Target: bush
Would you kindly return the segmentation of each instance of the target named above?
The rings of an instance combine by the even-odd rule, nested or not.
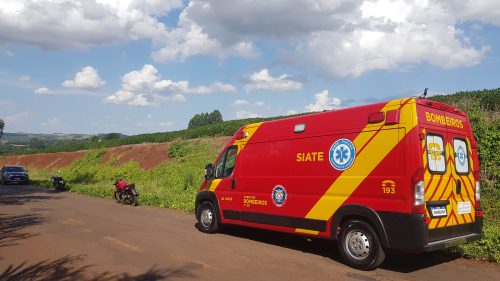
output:
[[[188,129],[190,129],[202,126],[207,125],[218,123],[223,121],[221,113],[217,110],[215,110],[211,113],[204,113],[196,114],[190,121],[188,125]]]

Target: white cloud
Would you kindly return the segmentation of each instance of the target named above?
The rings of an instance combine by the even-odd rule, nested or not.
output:
[[[11,107],[13,103],[9,101],[4,100],[0,100],[0,109],[9,108]]]
[[[294,115],[300,113],[296,110],[288,110],[286,113],[286,115]]]
[[[189,87],[189,81],[182,80],[177,82],[169,80],[161,80],[158,74],[158,70],[152,65],[146,64],[141,70],[133,71],[126,74],[122,77],[122,85],[120,90],[105,98],[104,102],[112,104],[126,104],[136,106],[144,106],[157,105],[162,101],[186,101],[185,95],[192,94],[196,94],[201,95],[219,92],[232,93],[236,93],[236,88],[229,84],[218,82],[205,86]]]
[[[406,66],[425,62],[446,69],[471,66],[480,62],[489,48],[488,46],[474,47],[469,42],[469,38],[457,27],[461,19],[449,12],[445,5],[440,2],[399,0],[378,0],[374,1],[364,1],[359,8],[359,16],[349,20],[356,28],[349,30],[338,29],[322,30],[309,35],[296,49],[304,60],[316,67],[318,74],[323,76],[341,78],[357,77],[369,71],[384,69],[400,69]]]
[[[64,122],[57,118],[51,118],[47,120],[40,123],[41,126],[43,127],[54,128],[58,128],[62,127],[66,125]]]
[[[31,81],[31,80],[30,76],[26,75],[23,75],[18,77],[18,81],[23,82],[27,82]]]
[[[152,53],[152,58],[158,62],[183,61],[190,56],[201,55],[212,55],[221,58],[226,58],[230,56],[253,57],[259,54],[254,47],[252,42],[248,40],[244,40],[225,45],[216,39],[212,38],[203,31],[202,27],[188,17],[187,13],[191,7],[198,4],[195,2],[190,2],[187,8],[181,12],[179,16],[178,27],[162,35],[155,38],[156,44],[160,46],[160,49]]]
[[[161,127],[171,127],[175,124],[174,123],[170,121],[168,122],[160,122],[158,125]]]
[[[6,123],[6,126],[10,124],[8,123],[15,123],[27,117],[32,114],[30,112],[24,111],[25,112],[20,112],[9,115],[3,118]]]
[[[324,90],[320,92],[315,94],[315,98],[314,103],[310,104],[306,106],[306,111],[311,112],[318,112],[328,110],[337,109],[341,107],[341,100],[337,98],[333,97],[331,98],[330,99],[328,90]]]
[[[248,107],[261,108],[265,107],[269,107],[267,104],[261,101],[259,101],[252,103],[246,100],[239,99],[232,103],[233,106],[239,107],[243,106]]]
[[[255,118],[260,117],[260,115],[247,111],[244,110],[236,112],[236,119],[240,119]]]
[[[54,91],[53,91],[46,87],[39,87],[41,88],[36,88],[34,91],[35,94],[40,95],[55,95]]]
[[[448,1],[444,1],[441,3],[445,9],[450,11],[450,15],[451,14],[456,16],[457,20],[466,21],[476,21],[495,25],[500,27],[500,6],[497,0],[450,0]]]
[[[316,74],[330,78],[346,78],[357,77],[369,71],[393,69],[403,69],[414,64],[427,63],[446,69],[471,66],[481,62],[490,47],[482,42],[474,42],[459,26],[465,21],[470,21],[500,26],[500,6],[497,1],[483,0],[420,1],[406,0],[303,0],[262,2],[247,0],[234,1],[216,0],[199,0],[190,2],[180,14],[178,26],[156,42],[162,48],[152,56],[158,61],[184,60],[190,56],[204,54],[220,57],[235,56],[250,57],[259,53],[255,47],[257,42],[276,43],[291,51],[283,57],[284,61],[314,69]],[[238,50],[237,45],[244,46]]]
[[[146,121],[142,121],[140,122],[136,122],[132,123],[134,126],[142,128],[149,128],[166,127],[171,127],[174,125],[173,122],[160,122]]]
[[[97,45],[103,45],[145,38],[153,38],[166,32],[166,28],[164,24],[158,21],[158,17],[167,15],[171,10],[182,7],[182,0],[153,1],[129,0],[49,0],[43,1],[21,0],[3,0],[0,6],[0,45],[33,45],[48,50],[53,50],[73,48],[84,48]]]
[[[288,75],[284,74],[280,76],[274,76],[270,75],[268,69],[261,69],[261,70],[250,75],[245,79],[245,88],[247,92],[259,90],[268,91],[281,91],[298,90],[302,89],[303,85],[302,83],[290,79]]]
[[[21,0],[3,0],[0,6],[0,55],[14,55],[7,49],[20,45],[36,46],[48,50],[70,49],[113,44],[141,39],[150,39],[155,47],[150,56],[157,62],[183,61],[192,56],[203,55],[215,56],[222,59],[232,56],[250,58],[260,55],[258,47],[271,43],[289,52],[280,52],[282,62],[307,67],[319,75],[331,78],[346,78],[357,77],[369,71],[406,68],[421,63],[427,63],[446,69],[471,66],[480,63],[489,49],[488,44],[471,37],[461,28],[461,24],[468,21],[478,25],[489,24],[500,27],[500,6],[497,0],[451,0],[447,1],[411,0],[292,0],[261,1],[193,0],[184,5],[183,0],[47,0],[43,1]],[[177,24],[168,28],[162,20],[175,9],[181,9]]]
[[[85,66],[87,67],[83,67],[81,71],[76,73],[73,80],[65,80],[61,85],[68,88],[73,88],[87,90],[95,90],[103,86],[106,82],[101,79],[96,69],[90,66]]]
[[[250,103],[246,100],[243,100],[239,99],[237,100],[231,105],[236,106],[247,105]]]
[[[259,107],[264,107],[267,105],[265,103],[261,101],[258,101],[254,103],[254,106]]]
[[[14,53],[8,49],[4,47],[0,44],[0,57],[13,57],[14,55]]]
[[[271,2],[267,1],[242,0],[236,1],[213,0],[203,0],[199,1],[191,1],[187,8],[183,11],[185,19],[190,20],[203,27],[203,32],[208,36],[216,39],[224,45],[230,45],[250,39],[262,39],[267,38],[279,41],[288,40],[301,37],[315,31],[331,27],[339,24],[337,17],[331,16],[336,13],[347,13],[354,9],[352,0],[340,0],[335,1],[325,0],[298,0],[288,1],[280,0]]]

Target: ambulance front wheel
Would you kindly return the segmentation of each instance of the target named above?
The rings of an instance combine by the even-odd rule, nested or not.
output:
[[[200,231],[207,233],[214,233],[218,231],[219,229],[219,223],[218,214],[216,213],[214,205],[209,201],[205,201],[199,206],[198,211],[197,217],[198,219],[198,227]]]
[[[360,220],[349,220],[342,226],[340,237],[338,240],[338,247],[341,255],[344,260],[349,266],[362,270],[374,270],[382,263],[385,258],[385,254],[378,237],[371,225],[364,221]]]

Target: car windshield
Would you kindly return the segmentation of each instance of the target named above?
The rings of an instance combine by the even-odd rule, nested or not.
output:
[[[25,172],[25,170],[21,167],[5,167],[5,172]]]

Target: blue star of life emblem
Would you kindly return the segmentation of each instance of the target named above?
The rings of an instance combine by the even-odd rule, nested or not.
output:
[[[338,139],[331,147],[329,153],[329,157],[330,163],[335,169],[340,170],[345,170],[349,168],[353,163],[355,159],[356,150],[354,144],[350,140],[346,139]]]
[[[460,146],[458,149],[458,161],[460,165],[464,166],[465,164],[465,153],[464,149]]]

